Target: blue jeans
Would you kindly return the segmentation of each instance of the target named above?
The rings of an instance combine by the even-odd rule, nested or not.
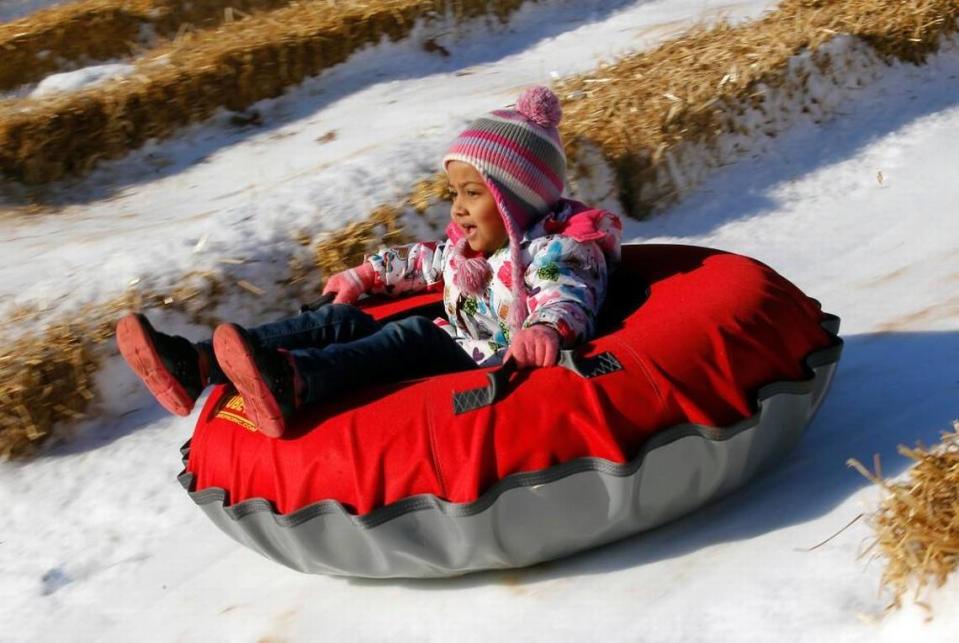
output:
[[[298,371],[306,386],[303,403],[319,402],[366,386],[395,383],[404,380],[477,368],[476,363],[449,335],[426,317],[415,316],[382,325],[367,314],[352,305],[328,304],[316,310],[247,330],[258,344],[265,347],[288,350],[293,357]],[[228,381],[215,359],[210,340],[199,343],[211,356],[210,383],[216,384]]]

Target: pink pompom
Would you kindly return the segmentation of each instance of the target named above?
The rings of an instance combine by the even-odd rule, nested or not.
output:
[[[562,110],[558,97],[549,89],[542,86],[537,86],[525,90],[518,100],[516,106],[517,111],[528,119],[545,128],[557,126],[562,118]]]
[[[478,296],[482,294],[487,284],[492,277],[492,269],[488,263],[482,255],[470,256],[466,255],[467,241],[463,236],[454,247],[454,256],[458,258],[456,269],[453,275],[453,281],[457,288],[471,295]]]

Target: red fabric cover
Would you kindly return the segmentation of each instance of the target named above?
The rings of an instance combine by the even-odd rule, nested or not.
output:
[[[486,385],[485,371],[457,373],[360,392],[339,402],[304,409],[287,438],[274,440],[242,427],[242,413],[229,386],[214,390],[198,419],[187,467],[196,477],[196,491],[216,486],[228,491],[230,504],[253,498],[268,498],[282,514],[324,499],[334,499],[359,515],[415,494],[431,494],[458,503],[474,501],[497,481],[512,473],[534,471],[587,455],[622,463],[631,459],[649,434],[683,422],[725,427],[753,414],[757,389],[773,381],[807,379],[804,357],[832,342],[820,325],[822,314],[819,305],[765,265],[742,256],[689,246],[636,245],[623,247],[622,277],[651,284],[650,298],[626,318],[622,326],[588,344],[587,355],[611,350],[625,370],[587,380],[560,366],[515,375],[509,394],[496,405],[455,416],[451,399],[453,392]],[[371,310],[381,318],[405,308],[439,300],[439,293],[390,302]]]

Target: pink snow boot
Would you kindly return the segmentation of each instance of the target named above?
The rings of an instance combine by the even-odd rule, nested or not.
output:
[[[116,329],[116,340],[121,354],[131,368],[140,378],[160,404],[171,413],[182,416],[189,415],[197,399],[207,384],[208,378],[200,353],[196,346],[183,337],[166,335],[155,330],[144,315],[136,313],[128,315],[119,320]]]
[[[218,326],[214,333],[213,342],[216,358],[224,373],[244,399],[245,410],[260,432],[270,437],[277,438],[282,436],[286,428],[286,421],[298,405],[296,390],[298,378],[294,362],[286,351],[259,346],[246,330],[236,324],[226,323]]]

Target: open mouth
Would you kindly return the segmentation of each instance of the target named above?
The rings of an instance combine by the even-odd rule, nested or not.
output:
[[[476,229],[477,228],[475,224],[463,223],[465,224],[461,224],[461,227],[467,236],[472,236]]]

